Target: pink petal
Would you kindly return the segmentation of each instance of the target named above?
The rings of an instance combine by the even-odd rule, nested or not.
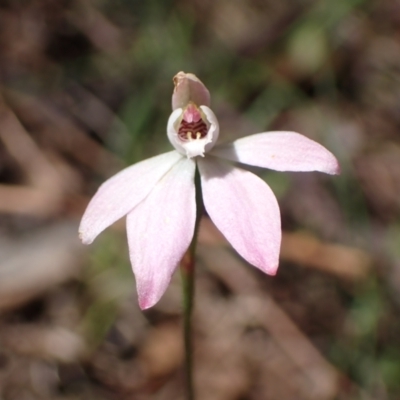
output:
[[[336,174],[340,173],[340,168],[337,160],[334,155],[321,145],[314,141],[300,134],[293,132],[281,132],[267,132],[248,136],[237,140],[230,144],[217,147],[212,150],[212,154],[224,158],[242,163],[271,169],[279,171],[318,171],[330,174]]]
[[[194,176],[195,168],[195,161],[188,159],[181,159],[157,184],[147,198],[128,214],[127,221],[127,228],[130,257],[133,269],[135,275],[140,307],[144,309],[151,307],[159,300],[164,293],[169,283],[173,273],[188,248],[193,237],[196,215]]]
[[[172,151],[140,162],[125,169],[112,177],[102,184],[90,202],[82,218],[79,230],[81,238],[84,244],[89,244],[106,228],[125,215],[147,196],[156,184],[182,157],[179,153]]]
[[[276,198],[267,184],[252,173],[225,164],[212,157],[197,160],[201,176],[203,198],[206,210],[215,224],[240,255],[250,263],[270,275],[274,275],[278,267],[281,238],[280,211]]]

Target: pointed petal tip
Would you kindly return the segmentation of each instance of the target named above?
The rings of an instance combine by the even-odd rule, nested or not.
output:
[[[263,259],[258,262],[257,264],[253,264],[255,267],[259,269],[266,274],[273,277],[277,274],[277,271],[279,267],[279,250],[277,253],[271,256],[271,253],[263,255]]]
[[[341,168],[339,163],[336,159],[336,164],[334,170],[333,175],[340,175],[341,173]]]
[[[87,237],[84,232],[80,231],[79,231],[78,235],[80,240],[81,240],[84,245],[90,245],[94,240],[94,238]]]
[[[136,284],[138,299],[138,305],[141,310],[146,310],[156,305],[160,300],[163,296],[165,292],[170,281],[169,278],[162,287],[157,287],[152,284],[155,282],[149,282],[143,286],[136,280]]]
[[[327,166],[323,168],[317,169],[317,171],[326,173],[330,175],[339,175],[341,172],[341,168],[339,163],[335,156],[333,154],[329,154],[331,155],[331,159]]]
[[[78,236],[81,241],[84,245],[90,245],[94,240],[97,236],[97,235],[94,236],[90,231],[85,221],[85,216],[83,216],[78,229]]]
[[[139,308],[143,311],[148,309],[154,306],[156,302],[150,301],[146,298],[147,299],[139,299]]]
[[[276,276],[279,265],[277,265],[271,268],[270,266],[266,271],[266,273],[271,276]]]

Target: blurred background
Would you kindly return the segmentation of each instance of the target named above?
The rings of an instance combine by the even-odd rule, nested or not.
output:
[[[338,178],[316,173],[282,173],[253,169],[270,184],[281,205],[283,234],[280,268],[276,277],[267,277],[241,260],[206,217],[202,223],[198,253],[195,315],[196,369],[195,376],[198,400],[400,399],[400,0],[141,0],[1,0],[0,5],[0,400],[43,400],[182,399],[181,285],[178,272],[160,304],[143,313],[138,308],[134,280],[129,261],[123,220],[104,232],[89,248],[80,244],[77,235],[78,222],[91,196],[105,179],[132,163],[171,149],[165,134],[171,108],[172,78],[178,71],[193,72],[206,84],[212,95],[212,107],[221,122],[223,140],[269,130],[295,130],[323,144],[339,158],[343,172]]]

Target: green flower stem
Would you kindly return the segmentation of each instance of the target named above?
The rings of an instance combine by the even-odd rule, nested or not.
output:
[[[193,239],[188,250],[182,260],[181,265],[181,271],[183,290],[183,329],[185,353],[185,378],[186,400],[195,400],[193,380],[193,353],[192,330],[192,314],[194,299],[195,262],[195,255],[200,221],[203,211],[203,203],[202,199],[199,173],[196,167],[195,177],[197,213]]]

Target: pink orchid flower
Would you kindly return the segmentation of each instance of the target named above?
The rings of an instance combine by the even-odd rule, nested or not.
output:
[[[130,258],[135,276],[140,308],[145,309],[156,304],[166,290],[172,275],[190,244],[193,237],[196,218],[196,207],[194,178],[196,165],[201,177],[201,188],[205,209],[213,222],[240,255],[251,264],[268,274],[274,275],[278,267],[281,238],[280,211],[276,198],[267,184],[254,174],[229,164],[225,160],[281,171],[317,171],[333,174],[339,174],[339,165],[335,157],[326,148],[302,135],[292,132],[265,132],[245,137],[228,144],[216,145],[219,133],[218,121],[209,106],[210,98],[208,90],[195,75],[181,72],[174,77],[175,87],[172,99],[173,111],[169,119],[167,129],[169,140],[176,150],[145,160],[123,170],[102,184],[90,202],[83,216],[80,227],[80,235],[83,243],[89,244],[106,228],[125,215]]]

